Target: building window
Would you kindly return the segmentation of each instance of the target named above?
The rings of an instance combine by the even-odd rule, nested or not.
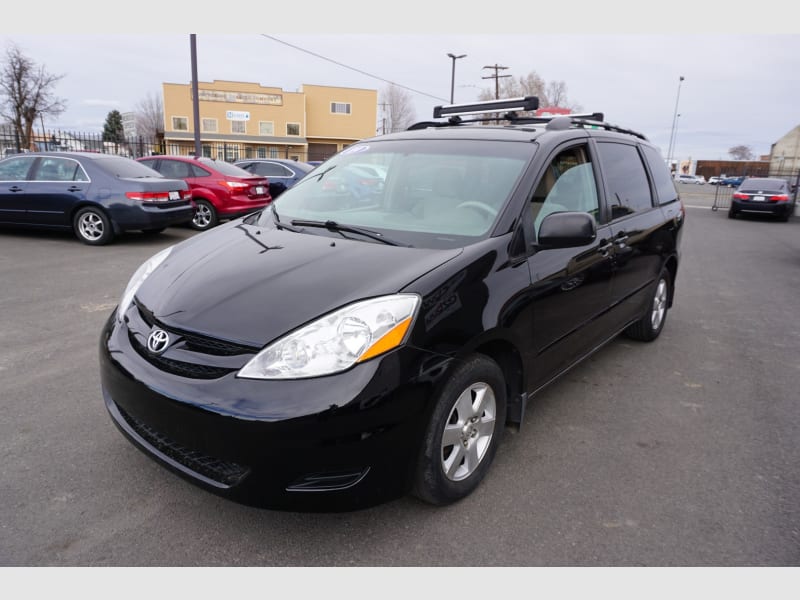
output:
[[[217,119],[209,118],[203,118],[201,122],[202,131],[209,133],[217,133],[218,129],[218,124]]]
[[[269,150],[269,157],[272,158],[278,158],[279,156],[279,149],[276,147],[270,147]]]
[[[201,148],[202,152],[202,156],[206,157],[207,158],[212,158],[212,149],[211,145],[207,144],[203,144]]]
[[[259,121],[259,136],[274,136],[274,122],[269,122]]]
[[[351,114],[351,103],[343,103],[331,102],[331,113],[346,114]]]
[[[266,148],[262,146],[258,146],[256,150],[256,157],[259,158],[266,158]]]
[[[286,128],[286,136],[300,136],[300,123],[287,123]]]
[[[188,131],[188,117],[178,117],[172,116],[172,129],[175,131]]]
[[[246,121],[231,121],[231,133],[238,134],[246,134]]]

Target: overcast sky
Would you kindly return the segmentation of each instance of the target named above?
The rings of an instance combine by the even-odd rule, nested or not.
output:
[[[558,34],[541,31],[542,17],[535,18],[528,34],[513,30],[480,34],[481,18],[474,17],[448,20],[443,9],[432,24],[398,20],[400,30],[380,26],[391,16],[375,17],[379,33],[364,33],[365,23],[333,16],[327,23],[310,3],[293,4],[272,20],[266,7],[276,5],[263,2],[255,8],[244,6],[245,24],[257,13],[268,31],[271,20],[284,28],[295,18],[308,33],[197,34],[198,79],[252,82],[296,92],[305,83],[382,90],[391,82],[406,89],[413,99],[418,121],[430,119],[434,105],[449,103],[452,63],[447,53],[468,55],[455,63],[455,102],[474,101],[481,89],[494,89],[492,64],[508,67],[499,73],[519,77],[535,72],[546,81],[564,81],[570,101],[588,112],[603,111],[607,121],[641,132],[667,153],[678,99],[674,157],[680,159],[727,159],[731,146],[746,144],[758,155],[769,153],[771,144],[800,124],[800,31],[760,25],[759,19],[713,20],[711,11],[695,7],[685,17],[695,25],[675,26],[681,19],[647,33],[647,27],[613,27],[614,33],[588,34],[563,14],[548,10],[548,21],[567,23]],[[162,82],[191,84],[190,35],[181,33],[67,34],[86,27],[65,26],[46,33],[0,33],[2,52],[12,43],[51,74],[64,75],[54,91],[67,102],[67,111],[57,118],[45,118],[45,128],[99,132],[110,110],[129,111],[148,94],[160,94]],[[151,31],[152,14],[127,24],[135,30]],[[47,14],[44,30],[52,26],[58,11]],[[741,24],[754,23],[757,34],[747,34]],[[353,6],[337,3],[344,13],[353,14]],[[785,22],[800,22],[786,11]],[[306,20],[302,7],[317,16]],[[579,23],[595,22],[586,14]],[[435,33],[437,26],[453,33]],[[195,30],[210,26],[206,21]],[[603,23],[609,29],[608,14]]]

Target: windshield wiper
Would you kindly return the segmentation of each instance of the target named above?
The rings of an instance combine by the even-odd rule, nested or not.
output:
[[[324,221],[306,220],[293,220],[290,224],[300,227],[316,227],[325,228],[331,231],[341,233],[345,232],[359,234],[374,240],[382,242],[388,245],[412,247],[409,245],[400,243],[390,239],[377,232],[349,225],[341,224],[331,220]]]
[[[301,229],[285,223],[281,222],[279,216],[275,207],[275,203],[273,201],[270,205],[276,226],[279,229],[285,229],[296,233],[301,231]]]
[[[319,173],[315,173],[314,171],[310,171],[308,175],[309,178],[316,178],[318,182],[319,181],[321,180],[323,176],[333,169],[336,168],[336,165],[333,165],[324,170]]]

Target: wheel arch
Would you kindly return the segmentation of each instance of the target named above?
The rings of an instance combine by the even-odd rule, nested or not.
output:
[[[670,276],[670,281],[668,303],[668,307],[671,308],[673,304],[675,285],[678,267],[678,261],[676,256],[672,255],[667,260],[664,266],[667,270]]]
[[[526,382],[523,362],[519,351],[515,345],[506,339],[494,339],[482,343],[470,351],[487,356],[496,362],[503,373],[506,386],[506,395],[507,403],[506,422],[520,424],[524,413],[525,404],[527,397],[524,393]]]
[[[120,226],[105,207],[100,204],[86,200],[82,200],[74,205],[70,210],[69,217],[69,223],[71,228],[73,226],[75,217],[80,210],[88,207],[96,209],[100,211],[104,214],[111,224],[115,235],[121,234],[122,230]]]

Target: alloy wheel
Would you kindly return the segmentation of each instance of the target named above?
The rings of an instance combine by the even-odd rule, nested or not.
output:
[[[653,301],[651,316],[651,325],[653,330],[656,331],[660,328],[666,312],[667,302],[667,284],[664,279],[660,279],[658,285]]]
[[[479,382],[471,385],[460,394],[451,411],[443,432],[441,447],[441,467],[446,477],[453,481],[462,481],[474,473],[489,448],[494,432],[497,414],[495,396],[491,387],[485,383]]]
[[[100,216],[92,212],[88,212],[80,217],[78,225],[81,235],[86,239],[92,241],[97,241],[104,235],[104,223]]]

